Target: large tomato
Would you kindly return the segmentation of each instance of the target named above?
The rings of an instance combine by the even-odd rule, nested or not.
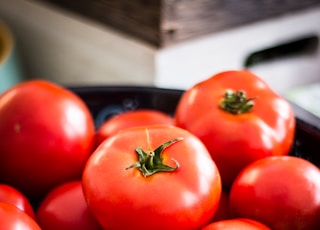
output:
[[[223,220],[215,222],[209,224],[200,230],[271,230],[270,228],[263,224],[254,220],[243,218],[238,218],[234,219],[231,219]]]
[[[207,150],[200,140],[187,131],[173,126],[162,125],[130,128],[122,131],[104,141],[90,157],[85,168],[82,181],[85,196],[90,209],[104,229],[198,229],[210,221],[217,208],[221,192],[221,183],[218,171]]]
[[[41,229],[34,219],[32,218],[27,214],[15,206],[11,204],[0,202],[0,229],[7,230],[41,230]]]
[[[43,230],[101,230],[101,228],[91,214],[85,201],[82,189],[82,184],[80,180],[78,181],[72,181],[64,183],[56,187],[48,193],[42,202],[37,210],[37,220],[39,224]]]
[[[178,104],[175,115],[176,125],[185,129],[196,135],[205,144],[209,151],[218,168],[222,178],[222,184],[227,187],[230,187],[234,179],[243,167],[254,161],[268,156],[277,155],[287,155],[289,152],[293,143],[295,127],[295,119],[293,111],[290,105],[284,98],[273,91],[262,79],[250,72],[239,70],[237,71],[228,71],[219,73],[195,85],[185,92]]]
[[[139,109],[137,110],[127,111],[114,116],[106,120],[98,129],[96,133],[96,139],[95,141],[97,146],[103,141],[107,138],[115,134],[121,130],[127,128],[139,126],[156,125],[173,125],[174,123],[173,118],[167,114],[157,110],[149,109]]]
[[[311,230],[320,229],[320,169],[311,163],[303,159],[291,156],[274,156],[259,160],[247,166],[239,175],[234,182],[230,194],[230,211],[234,217],[250,218],[261,222],[267,225],[274,230]]]
[[[26,196],[14,187],[4,184],[0,184],[0,202],[3,202],[11,204],[15,206],[29,215],[30,217],[35,218],[35,215],[34,210],[30,202]]]
[[[77,178],[81,178],[81,174],[86,161],[91,152],[94,138],[94,123],[89,110],[85,104],[80,98],[70,91],[53,83],[43,80],[31,80],[20,84],[9,89],[0,96],[0,182],[12,185],[28,196],[40,200],[39,198],[55,186],[65,181]]]

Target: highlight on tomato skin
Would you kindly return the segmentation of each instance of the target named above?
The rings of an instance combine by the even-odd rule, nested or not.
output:
[[[188,131],[173,126],[163,125],[152,125],[152,126],[128,128],[105,140],[90,157],[84,170],[82,180],[85,198],[90,209],[95,217],[103,228],[109,229],[198,229],[210,221],[217,208],[222,190],[220,176],[218,171],[207,150],[201,141]]]
[[[179,101],[174,115],[175,121],[175,125],[189,131],[198,137],[206,146],[217,166],[221,175],[223,186],[229,190],[237,174],[248,164],[262,158],[279,155],[288,155],[292,147],[294,141],[296,121],[293,110],[289,102],[285,98],[278,94],[262,79],[253,73],[246,70],[231,70],[218,73],[198,83],[186,90]]]
[[[222,220],[208,224],[208,225],[200,229],[203,230],[272,230],[269,227],[257,221],[251,219],[243,218],[233,218],[235,219],[230,219]]]
[[[0,202],[0,229],[7,230],[22,230],[20,229],[27,230],[41,230],[41,229],[35,220],[26,213],[15,206],[11,204],[3,202]]]

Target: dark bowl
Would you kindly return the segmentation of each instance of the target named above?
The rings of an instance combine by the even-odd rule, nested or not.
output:
[[[92,86],[88,87],[68,87],[74,92],[83,99],[89,108],[95,121],[96,127],[99,127],[105,120],[114,115],[124,111],[144,108],[155,109],[159,110],[171,115],[174,115],[176,106],[183,92],[182,90],[168,89],[152,87],[114,86]],[[290,154],[296,156],[303,158],[315,164],[320,168],[320,151],[318,146],[320,145],[320,118],[313,115],[296,105],[292,103],[296,118],[296,128],[295,141]]]

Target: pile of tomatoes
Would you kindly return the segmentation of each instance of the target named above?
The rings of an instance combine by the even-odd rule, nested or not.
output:
[[[262,79],[250,72],[241,70],[232,70],[219,73],[195,85],[183,93],[173,116],[154,109],[141,109],[124,112],[108,119],[99,127],[95,127],[92,115],[86,104],[73,92],[54,83],[43,80],[32,80],[17,84],[0,95],[0,228],[9,230],[22,229],[62,230],[143,229],[193,229],[197,230],[230,229],[271,229],[275,230],[296,229],[320,229],[320,169],[307,160],[289,155],[293,145],[295,133],[295,118],[291,106],[284,98],[273,91]]]

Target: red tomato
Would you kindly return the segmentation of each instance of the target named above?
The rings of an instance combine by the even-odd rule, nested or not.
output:
[[[210,221],[217,208],[221,192],[221,183],[218,171],[207,150],[200,140],[190,133],[182,129],[172,126],[146,126],[126,129],[104,141],[89,159],[84,170],[82,182],[85,196],[88,204],[94,215],[104,229],[198,229]]]
[[[27,214],[18,208],[11,204],[0,202],[0,229],[7,230],[41,230],[41,229],[34,219],[32,218]]]
[[[81,174],[86,161],[91,152],[94,138],[94,123],[89,110],[81,99],[73,93],[59,86],[49,82],[41,80],[33,80],[16,85],[5,92],[0,97],[0,182],[12,185],[32,199],[38,199],[55,186],[63,182],[76,178],[81,178]]]
[[[259,160],[247,166],[239,175],[232,186],[230,196],[230,210],[233,216],[253,219],[261,222],[267,225],[274,230],[303,230],[320,229],[320,169],[311,163],[303,159],[291,156],[274,156]]]
[[[230,187],[234,179],[243,167],[254,161],[268,156],[277,155],[288,155],[294,140],[295,122],[295,118],[291,105],[282,97],[277,94],[260,78],[248,71],[226,71],[218,74],[193,86],[183,94],[178,104],[175,115],[176,121],[176,125],[189,131],[199,137],[208,149],[219,170],[222,180],[222,184],[226,187]]]
[[[25,195],[15,188],[11,186],[4,184],[0,184],[0,202],[3,202],[11,204],[15,206],[21,210],[27,213],[30,217],[35,218],[35,214],[32,206],[30,202]]]
[[[82,185],[81,181],[70,181],[72,182],[67,182],[58,186],[49,192],[40,205],[37,211],[37,219],[39,224],[43,230],[69,230],[73,229],[78,230],[100,230],[101,228],[91,214],[85,201],[82,189]]]
[[[127,111],[123,113],[117,115],[107,120],[101,125],[97,131],[96,136],[96,147],[103,141],[107,138],[115,134],[122,129],[139,126],[156,125],[173,125],[173,118],[165,113],[156,110],[148,109],[138,109],[140,110]]]
[[[271,230],[270,228],[263,224],[259,222],[249,219],[241,218],[237,218],[239,219],[231,219],[218,221],[210,224],[201,229],[202,230]]]

